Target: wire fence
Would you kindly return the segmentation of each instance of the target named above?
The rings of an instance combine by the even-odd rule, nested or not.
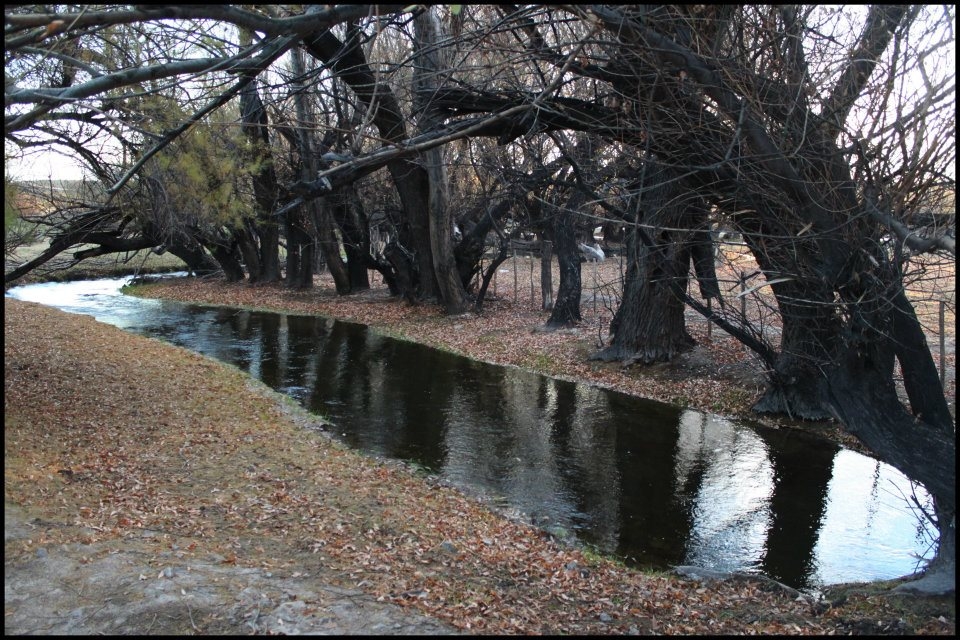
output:
[[[748,323],[775,349],[780,345],[780,326],[777,302],[763,274],[747,251],[734,246],[719,257],[716,267],[726,317]],[[928,269],[923,278],[907,281],[907,292],[936,359],[941,382],[945,389],[955,381],[955,265],[939,262],[936,269]],[[624,255],[611,255],[601,262],[584,262],[581,266],[581,314],[583,323],[603,331],[612,319],[622,296],[622,285],[626,269]],[[488,292],[492,299],[509,301],[518,311],[547,313],[541,287],[541,262],[539,257],[529,252],[515,252],[497,269]],[[687,315],[688,323],[709,341],[714,339],[716,331],[724,332],[690,309]],[[689,295],[718,312],[713,301],[701,299],[692,273],[689,282]],[[552,298],[555,298],[559,281],[559,266],[554,258],[551,267]]]

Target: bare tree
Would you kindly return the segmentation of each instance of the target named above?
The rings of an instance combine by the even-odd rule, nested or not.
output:
[[[423,158],[429,182],[428,208],[429,212],[429,235],[434,271],[442,300],[447,312],[451,314],[461,313],[467,309],[466,292],[458,273],[453,244],[453,214],[447,197],[448,183],[441,147],[425,151]],[[427,7],[415,18],[416,40],[416,52],[414,60],[413,82],[422,104],[415,104],[415,109],[418,113],[418,128],[422,131],[432,131],[442,120],[432,108],[427,93],[427,89],[442,87],[448,66],[443,58],[444,50],[439,45],[442,36],[440,22],[433,8]]]
[[[442,148],[461,139],[485,137],[510,151],[574,132],[595,137],[635,163],[634,280],[616,329],[647,327],[631,340],[635,355],[647,344],[667,358],[684,344],[680,300],[698,309],[752,348],[768,366],[769,388],[756,409],[809,418],[834,417],[880,457],[923,483],[934,496],[942,546],[930,575],[952,576],[955,559],[955,435],[952,420],[920,322],[904,287],[932,263],[954,260],[955,80],[929,62],[952,51],[954,8],[875,4],[867,8],[731,5],[664,5],[464,6],[448,17],[449,37],[418,7],[412,21],[406,7],[316,6],[281,17],[265,7],[189,6],[51,13],[20,8],[7,14],[5,132],[26,147],[40,135],[90,160],[89,144],[71,144],[71,132],[126,127],[121,144],[135,160],[99,169],[114,196],[182,133],[229,103],[292,47],[300,47],[324,69],[306,84],[332,94],[331,76],[351,89],[342,99],[360,118],[337,120],[342,140],[350,132],[362,141],[324,165],[325,151],[301,144],[302,157],[315,164],[288,184],[278,216],[353,186],[382,169],[389,173],[399,206],[384,256],[393,289],[414,298],[439,299],[452,312],[459,311],[489,231],[534,189],[605,203],[597,182],[576,174],[583,160],[564,159],[565,175],[550,157],[492,190],[503,199],[478,211],[458,248],[451,251],[452,210],[441,201],[450,180],[440,173]],[[740,234],[761,271],[783,331],[778,342],[765,336],[746,319],[706,308],[684,292],[691,255],[702,270],[708,216],[718,216]],[[243,229],[222,225],[213,233],[193,234],[225,266],[243,243]],[[262,35],[248,46],[210,42],[183,27],[188,24],[248,29]],[[123,34],[125,50],[141,38],[157,59],[105,55],[113,46],[103,35],[108,25]],[[174,120],[151,129],[137,119],[158,117],[154,98],[164,88],[183,106]],[[557,217],[558,244],[582,219]],[[669,324],[674,344],[651,345],[651,334]],[[909,403],[898,399],[893,373],[899,364]],[[642,301],[652,294],[669,316],[657,318]],[[670,170],[656,185],[639,179],[645,170],[661,176],[660,166]],[[578,186],[530,182],[535,174]],[[561,322],[576,322],[573,296]],[[573,293],[580,278],[572,268],[566,282]]]

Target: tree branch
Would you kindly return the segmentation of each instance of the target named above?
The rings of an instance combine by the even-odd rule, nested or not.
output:
[[[864,30],[854,50],[849,55],[850,61],[843,71],[825,103],[822,115],[831,139],[835,139],[842,129],[851,108],[862,91],[898,25],[908,13],[909,7],[905,5],[871,5]]]
[[[218,96],[207,105],[194,114],[179,126],[165,134],[163,138],[137,160],[133,165],[107,192],[112,198],[148,160],[174,140],[191,126],[210,113],[224,105],[256,78],[256,74],[249,71],[232,87]],[[276,42],[267,48],[262,55],[252,62],[254,69],[262,70],[279,57],[298,42],[298,37],[287,37]]]
[[[78,13],[59,13],[5,14],[5,21],[8,26],[7,35],[31,29],[44,28],[56,21],[64,22],[67,30],[83,27],[125,24],[138,22],[177,19],[203,19],[227,22],[272,36],[287,35],[303,35],[349,21],[377,15],[400,13],[411,5],[326,5],[324,9],[316,12],[292,17],[274,18],[228,5],[209,4],[205,5],[137,5],[134,10],[85,11]],[[22,37],[23,42],[5,39],[5,50],[10,51],[15,47],[35,42],[36,38]]]
[[[929,238],[923,238],[897,220],[891,215],[880,210],[870,198],[864,198],[867,212],[870,218],[892,231],[904,244],[916,253],[923,253],[938,250],[948,251],[951,255],[956,256],[955,239],[945,235]]]
[[[817,232],[817,243],[821,245],[822,265],[816,266],[825,282],[835,283],[842,270],[840,259],[844,251],[830,233],[835,225],[831,212],[822,201],[822,195],[815,192],[815,187],[795,169],[764,127],[754,115],[754,111],[746,101],[739,98],[715,69],[693,52],[652,29],[612,9],[593,5],[586,9],[577,9],[589,19],[600,20],[609,31],[625,42],[641,46],[667,65],[686,72],[732,121],[739,121],[746,138],[755,149],[755,160],[778,180],[778,184],[799,204],[795,212]]]

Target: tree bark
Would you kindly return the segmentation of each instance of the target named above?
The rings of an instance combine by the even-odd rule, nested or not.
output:
[[[482,279],[477,296],[475,307],[477,314],[481,313],[487,290],[492,279],[495,275],[499,266],[508,258],[509,240],[502,235],[500,247],[498,254],[489,265],[484,273],[482,273]]]
[[[906,296],[902,286],[898,286],[893,298],[893,347],[902,372],[904,383],[913,415],[949,434],[953,432],[954,424],[931,352],[927,344],[926,338],[912,306]]]
[[[474,278],[480,271],[480,262],[486,249],[486,237],[492,232],[496,232],[499,237],[500,232],[497,226],[498,221],[509,211],[516,201],[515,197],[510,196],[502,199],[496,204],[487,208],[475,224],[464,229],[464,237],[454,250],[459,276],[464,289],[468,290]]]
[[[827,380],[823,374],[823,367],[831,361],[839,347],[837,337],[840,330],[828,300],[833,300],[811,282],[787,282],[773,285],[781,316],[782,329],[780,350],[773,370],[769,376],[769,386],[753,409],[759,413],[783,414],[793,418],[812,420],[829,419],[833,415],[825,402],[827,395]]]
[[[553,299],[552,278],[552,269],[553,243],[549,240],[544,240],[541,245],[541,284],[542,306],[542,310],[552,310],[554,303]]]
[[[198,244],[191,247],[182,242],[173,241],[169,244],[167,248],[169,252],[183,261],[187,266],[188,270],[197,276],[201,277],[215,274],[220,271],[218,265],[204,249]]]
[[[353,292],[347,266],[342,259],[340,253],[340,243],[337,238],[335,231],[336,226],[331,208],[338,206],[332,201],[332,197],[316,199],[308,205],[314,207],[318,242],[320,251],[323,256],[333,278],[336,290],[339,295],[346,295]],[[335,194],[334,198],[340,195]]]
[[[409,302],[416,302],[415,288],[412,283],[415,278],[414,272],[415,266],[408,253],[401,248],[396,241],[391,241],[386,247],[384,251],[384,256],[393,268],[395,275],[395,281],[399,291]]]
[[[883,363],[882,347],[874,346],[858,351],[848,350],[841,361],[827,369],[828,387],[828,402],[836,418],[843,422],[847,431],[859,439],[882,460],[899,469],[909,477],[922,483],[937,500],[939,507],[949,513],[954,513],[956,501],[956,457],[955,438],[953,432],[916,419],[906,411],[897,396],[896,389]]]
[[[303,289],[312,288],[315,259],[313,238],[322,237],[327,251],[324,255],[326,262],[335,278],[338,291],[349,286],[341,260],[333,229],[334,221],[324,199],[314,199],[299,207],[292,224],[288,226],[288,286]],[[296,129],[294,134],[301,178],[308,179],[316,175],[318,166],[317,149],[314,139],[312,124],[314,119],[301,79],[305,76],[305,68],[299,48],[291,52],[292,67],[298,78],[294,84],[299,89],[294,95],[294,103],[298,121],[305,126]],[[295,257],[295,270],[290,269],[291,256]],[[311,227],[315,234],[310,233]]]
[[[627,233],[628,263],[622,301],[611,324],[612,339],[610,345],[593,355],[591,359],[605,361],[618,361],[628,364],[639,362],[646,364],[661,361],[669,361],[696,344],[685,328],[683,299],[677,294],[685,289],[690,256],[683,243],[658,245],[652,249],[646,247],[639,239],[635,228]]]
[[[253,234],[246,224],[234,231],[233,235],[243,260],[249,282],[254,283],[260,281],[262,273],[259,251]]]
[[[350,293],[369,289],[370,285],[368,268],[380,269],[370,254],[370,241],[369,222],[358,196],[352,186],[346,186],[338,190],[337,197],[333,201],[334,217],[343,235],[342,242],[346,256],[346,266]]]
[[[313,239],[308,230],[307,212],[305,207],[300,207],[289,214],[286,226],[287,254],[286,284],[289,288],[298,289],[308,289],[312,287],[313,281]]]
[[[390,87],[377,81],[360,47],[360,41],[356,34],[345,44],[329,31],[304,37],[304,44],[310,53],[330,66],[353,90],[357,97],[373,114],[373,120],[386,144],[399,144],[406,139],[406,119]],[[438,288],[434,274],[429,229],[429,180],[425,168],[412,158],[398,158],[386,163],[401,201],[406,224],[399,225],[400,243],[411,249],[416,268],[406,268],[404,277],[397,279],[399,285],[412,287],[409,295],[427,298],[436,298]]]
[[[680,184],[673,172],[662,168],[652,161],[645,170],[645,185],[635,206],[637,213],[627,235],[627,267],[621,304],[611,323],[613,338],[608,346],[590,357],[595,360],[648,363],[669,361],[695,344],[685,327],[684,301],[691,259],[690,232],[683,230],[684,207],[692,206],[681,195]]]
[[[448,315],[463,313],[468,307],[466,291],[459,277],[453,243],[453,222],[452,213],[447,201],[447,177],[444,165],[442,148],[433,148],[423,153],[423,161],[428,178],[429,239],[432,256],[432,270],[436,279],[440,300]],[[413,81],[415,89],[424,86],[427,81],[442,84],[442,79],[437,76],[446,68],[440,57],[442,51],[438,45],[440,37],[440,26],[432,8],[428,7],[414,19],[416,35],[416,60],[420,63],[415,66]],[[422,131],[429,131],[441,123],[441,119],[427,100],[414,106],[420,113],[418,128]]]
[[[580,304],[582,283],[580,255],[576,240],[576,212],[569,209],[569,205],[579,200],[575,195],[568,202],[566,207],[558,207],[553,217],[552,234],[557,252],[560,280],[556,300],[550,316],[545,326],[550,329],[570,327],[576,326],[581,320]]]
[[[259,169],[253,174],[252,179],[256,209],[256,222],[254,232],[254,238],[259,240],[259,256],[256,264],[257,272],[251,271],[250,260],[248,260],[248,272],[252,280],[266,283],[279,281],[281,276],[279,262],[279,228],[273,216],[278,197],[278,183],[269,144],[269,120],[257,88],[257,84],[254,79],[242,89],[240,95],[241,127],[244,134],[254,147],[254,153]],[[247,47],[252,41],[252,33],[246,29],[240,29],[240,44]]]
[[[236,255],[234,247],[221,243],[213,243],[210,248],[211,253],[223,272],[228,282],[240,282],[244,280],[245,274],[244,270]]]

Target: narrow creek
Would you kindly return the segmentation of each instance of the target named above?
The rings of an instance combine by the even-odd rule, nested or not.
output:
[[[796,431],[765,428],[506,367],[484,364],[427,347],[388,338],[363,326],[321,318],[208,307],[125,296],[118,290],[129,278],[17,286],[6,295],[85,314],[128,331],[165,340],[238,367],[333,422],[336,437],[365,452],[414,462],[456,485],[526,514],[534,523],[559,535],[572,535],[635,566],[664,568],[684,564],[725,571],[759,572],[796,588],[811,590],[833,583],[891,578],[914,572],[919,558],[931,555],[935,532],[925,527],[908,505],[912,485],[899,471],[874,459]],[[929,499],[918,487],[921,502]]]

